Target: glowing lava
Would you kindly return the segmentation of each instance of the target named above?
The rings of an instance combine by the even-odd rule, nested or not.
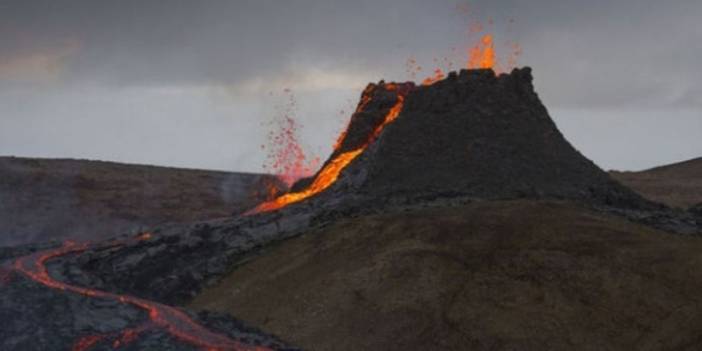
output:
[[[127,329],[121,332],[113,344],[115,348],[135,340],[140,332],[151,327],[161,328],[180,341],[205,349],[212,350],[263,351],[268,349],[260,347],[244,345],[223,335],[214,333],[199,325],[183,312],[175,308],[154,302],[126,295],[120,295],[93,289],[70,285],[52,278],[47,271],[46,264],[49,260],[68,255],[82,252],[93,247],[86,243],[80,244],[68,242],[61,247],[31,254],[17,259],[12,266],[13,270],[49,288],[93,298],[107,299],[134,306],[148,312],[149,324],[136,329]],[[106,337],[99,335],[89,335],[77,340],[72,349],[76,351],[83,351],[89,349]],[[101,249],[122,246],[128,242],[124,241],[113,241],[100,246]],[[133,238],[131,240],[148,240],[152,235],[147,233]]]
[[[402,110],[404,103],[404,94],[396,84],[387,84],[383,87],[388,90],[397,92],[397,101],[391,108],[386,115],[381,124],[377,126],[367,140],[362,146],[350,151],[341,153],[332,159],[319,171],[311,184],[302,191],[289,193],[283,195],[273,200],[262,203],[252,210],[249,211],[245,214],[251,214],[271,211],[282,208],[290,204],[298,202],[313,196],[329,188],[337,179],[343,169],[365,150],[368,145],[380,135],[385,126],[394,121],[399,115]],[[362,99],[356,111],[362,111],[371,99],[371,91],[365,90],[362,96]],[[339,149],[346,135],[344,131],[335,145],[335,151]]]
[[[438,68],[434,70],[434,75],[424,79],[422,82],[422,85],[427,86],[427,85],[431,85],[438,81],[439,81],[445,78],[445,74],[443,72],[440,68]]]
[[[498,55],[498,51],[495,43],[495,37],[491,32],[486,30],[494,25],[493,21],[489,19],[487,27],[479,21],[473,21],[468,29],[468,34],[470,43],[467,46],[467,59],[462,55],[460,59],[460,65],[468,69],[491,69],[497,74],[509,71],[517,66],[517,58],[521,55],[522,51],[521,46],[515,42],[504,42],[504,48],[500,49],[501,55]],[[445,77],[444,72],[441,68],[435,68],[432,75],[426,78],[422,81],[422,85],[427,86],[441,80]],[[407,59],[407,66],[406,70],[412,79],[419,73],[422,69],[414,58]],[[446,57],[441,60],[448,70],[451,71],[454,64],[456,49],[452,47],[452,58]],[[434,63],[438,65],[440,60],[434,57]],[[509,23],[515,23],[512,18]],[[473,35],[480,35],[475,39]]]
[[[474,69],[479,68],[484,69],[495,69],[497,65],[497,61],[494,46],[492,34],[484,34],[478,44],[468,50],[468,56],[467,69]]]

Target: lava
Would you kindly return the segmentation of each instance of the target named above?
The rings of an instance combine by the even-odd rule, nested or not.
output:
[[[343,169],[362,152],[364,148],[358,148],[356,150],[344,153],[331,160],[318,174],[311,185],[302,191],[289,193],[285,194],[270,201],[261,204],[251,211],[247,212],[249,214],[272,211],[296,202],[303,200],[319,193],[326,189],[334,183]]]
[[[440,68],[438,68],[434,70],[434,75],[426,78],[422,81],[422,85],[431,85],[438,81],[439,81],[445,78],[445,74],[443,72]]]
[[[471,21],[467,31],[468,41],[466,52],[467,58],[461,56],[460,60],[463,67],[467,69],[491,69],[497,73],[508,72],[517,66],[517,60],[522,52],[522,48],[518,43],[508,41],[503,43],[505,47],[500,46],[499,54],[495,44],[496,40],[491,30],[494,24],[493,20],[489,19],[487,25],[483,25],[480,21]],[[444,72],[453,70],[456,48],[452,48],[452,59],[447,56],[443,58],[443,64],[447,70],[438,67],[434,69],[432,75],[427,77],[422,81],[422,85],[431,85],[445,77]],[[412,56],[406,63],[406,71],[412,80],[422,69]],[[467,11],[467,9],[458,7],[458,11],[462,12]],[[434,57],[434,64],[438,66],[439,60]],[[509,25],[514,24],[514,19],[509,19]]]
[[[468,50],[468,57],[467,68],[472,69],[478,68],[487,69],[489,68],[494,69],[497,65],[497,60],[494,47],[493,38],[492,34],[484,34],[481,39],[480,42]]]
[[[147,312],[149,319],[149,324],[164,330],[177,339],[197,347],[212,350],[262,351],[269,349],[260,347],[245,345],[220,334],[211,332],[191,319],[187,314],[175,308],[143,299],[126,295],[120,295],[108,292],[72,285],[53,279],[47,271],[46,264],[49,260],[72,254],[80,253],[88,249],[117,247],[127,244],[126,240],[112,241],[99,246],[92,246],[86,243],[80,243],[67,242],[59,248],[42,251],[18,258],[13,264],[13,270],[47,287],[62,291],[81,295],[86,297],[107,299],[134,306]],[[145,330],[146,326],[140,328],[123,330],[113,344],[114,348],[126,344],[136,339],[142,330]],[[106,336],[94,335],[89,335],[78,340],[74,345],[73,350],[82,351],[87,350],[102,340]],[[151,233],[144,233],[130,240],[147,240],[151,237]]]
[[[294,118],[296,106],[296,101],[294,96],[288,88],[283,91],[287,96],[288,100],[283,108],[283,116],[274,121],[276,130],[269,132],[268,137],[268,145],[262,145],[262,149],[267,149],[267,163],[263,165],[265,169],[274,174],[289,187],[298,179],[313,175],[319,164],[319,158],[307,155],[298,140],[297,134],[301,127]]]
[[[261,204],[245,214],[252,214],[276,210],[311,197],[329,188],[337,179],[343,169],[365,150],[368,145],[380,135],[385,126],[394,121],[399,115],[403,107],[405,95],[396,84],[389,83],[384,85],[385,89],[397,92],[397,101],[390,109],[386,115],[382,123],[376,127],[368,139],[362,146],[350,151],[344,152],[331,159],[317,174],[312,182],[308,187],[301,191],[288,193]],[[370,85],[364,92],[360,103],[356,111],[362,111],[371,100],[372,89]],[[346,133],[345,131],[337,141],[334,149],[338,151],[345,137]]]
[[[89,335],[81,338],[72,346],[72,351],[86,351],[90,349],[98,343],[107,337],[104,335]]]
[[[361,101],[356,108],[355,113],[357,113],[365,109],[365,108],[371,100],[370,96],[373,88],[369,85],[363,92],[361,97]],[[336,152],[340,149],[343,142],[346,136],[347,132],[348,126],[342,132],[337,139],[333,148]]]

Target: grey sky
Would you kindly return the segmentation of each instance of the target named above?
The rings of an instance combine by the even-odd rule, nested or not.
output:
[[[291,88],[298,102],[296,115],[304,127],[302,138],[308,149],[325,158],[367,81],[408,79],[405,63],[412,56],[423,66],[432,67],[432,59],[450,55],[453,46],[462,54],[473,39],[465,34],[471,24],[493,18],[496,42],[517,41],[525,51],[517,62],[534,67],[536,88],[562,131],[583,153],[605,168],[638,169],[702,155],[702,77],[697,62],[702,55],[702,2],[697,0],[661,1],[640,0],[634,1],[449,1],[401,0],[323,1],[187,1],[3,0],[0,4],[0,155],[90,158],[178,166],[259,172],[265,156],[258,146],[265,141],[265,122],[279,115],[276,107],[286,102],[281,90]]]

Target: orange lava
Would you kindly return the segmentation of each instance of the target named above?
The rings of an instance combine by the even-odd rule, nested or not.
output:
[[[466,49],[467,57],[461,55],[460,62],[460,66],[470,69],[491,69],[497,74],[509,71],[517,66],[517,60],[523,51],[519,43],[507,41],[497,47],[495,37],[492,33],[492,29],[494,22],[491,18],[485,25],[479,21],[473,21],[468,28],[467,33],[470,41],[475,43],[468,44]],[[453,70],[456,49],[452,47],[452,58],[444,57],[443,60],[434,59],[434,64],[438,66],[440,60],[446,71],[438,67],[434,69],[433,74],[422,81],[422,85],[426,86],[431,85],[441,80],[445,77],[444,72]],[[406,71],[413,81],[417,73],[422,70],[413,57],[407,60],[407,66]],[[510,18],[509,25],[513,24],[514,20]],[[473,35],[480,36],[474,39]]]
[[[152,238],[152,234],[149,232],[145,232],[135,237],[136,240],[142,241],[146,241],[151,239]]]
[[[329,188],[336,180],[345,167],[361,154],[372,141],[380,135],[385,126],[392,122],[399,116],[404,104],[404,96],[399,90],[396,84],[389,83],[385,85],[386,90],[398,91],[397,101],[392,107],[386,115],[382,123],[378,125],[364,145],[354,150],[342,153],[338,155],[328,162],[317,175],[311,184],[305,190],[285,194],[273,200],[260,204],[255,208],[245,213],[246,215],[276,210],[311,197]],[[371,91],[365,90],[362,96],[362,100],[356,111],[361,111],[370,101]],[[345,131],[336,142],[335,150],[339,150],[345,136]]]
[[[441,80],[445,78],[445,74],[443,72],[440,68],[436,68],[434,71],[434,75],[426,78],[422,81],[422,85],[426,85],[425,86],[434,84],[436,82]]]
[[[283,195],[270,201],[261,204],[251,211],[247,212],[250,214],[253,213],[266,212],[278,209],[290,204],[303,200],[321,192],[327,188],[336,181],[341,171],[354,159],[362,152],[364,148],[359,148],[355,150],[341,154],[329,162],[319,173],[311,185],[302,191],[289,193]]]
[[[468,57],[467,68],[471,69],[475,69],[479,68],[484,69],[495,69],[497,65],[497,61],[494,46],[492,34],[485,34],[483,36],[478,44],[468,50]]]
[[[86,243],[80,244],[68,242],[61,247],[31,254],[17,259],[13,265],[13,269],[38,283],[53,289],[78,294],[86,297],[107,299],[135,306],[147,312],[151,323],[156,327],[163,329],[177,339],[197,347],[213,350],[259,351],[268,350],[264,348],[245,345],[231,339],[224,335],[214,333],[199,325],[183,312],[172,307],[127,295],[120,295],[93,289],[70,285],[52,278],[47,271],[46,264],[49,260],[67,255],[81,252],[92,247]],[[73,347],[73,351],[83,351],[89,349],[104,338],[104,336],[87,336],[78,340]],[[122,332],[113,345],[114,347],[118,347],[134,340],[142,329],[129,329]],[[127,243],[126,241],[113,241],[99,248],[116,247],[121,246]],[[132,239],[140,240],[141,235]]]

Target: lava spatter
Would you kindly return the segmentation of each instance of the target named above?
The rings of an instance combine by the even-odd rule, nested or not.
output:
[[[324,166],[316,175],[314,179],[310,185],[301,191],[288,193],[261,204],[245,214],[252,214],[276,210],[311,197],[322,192],[331,186],[337,179],[342,171],[358,156],[366,149],[368,145],[380,135],[385,126],[393,122],[399,115],[403,108],[406,92],[398,87],[396,84],[389,83],[382,86],[387,90],[396,92],[397,96],[397,100],[387,113],[382,121],[372,132],[362,146],[350,151],[339,153],[328,162]],[[361,111],[372,100],[371,95],[372,91],[366,90],[362,95],[361,102],[356,111]],[[346,136],[346,131],[340,135],[335,145],[335,150],[338,152]]]
[[[290,89],[285,89],[284,92],[287,97],[287,102],[285,106],[280,108],[281,116],[277,117],[272,123],[273,130],[269,131],[267,145],[261,145],[262,149],[267,150],[267,158],[263,168],[269,172],[276,175],[279,179],[289,187],[298,179],[307,177],[313,174],[318,167],[319,163],[319,158],[306,153],[302,145],[298,139],[298,135],[302,127],[295,118],[297,103],[294,95]]]
[[[107,299],[134,306],[147,312],[149,319],[145,325],[134,329],[124,329],[114,340],[112,346],[116,348],[134,341],[141,332],[149,328],[158,328],[165,331],[178,340],[208,350],[262,351],[270,349],[261,347],[246,345],[221,334],[214,333],[197,323],[185,313],[175,308],[158,303],[127,295],[122,295],[68,284],[52,278],[48,272],[46,265],[49,260],[72,254],[80,253],[88,249],[102,249],[122,246],[132,241],[150,240],[151,234],[145,233],[126,240],[117,240],[94,246],[87,243],[66,242],[60,247],[38,252],[16,259],[12,266],[13,270],[44,286],[69,293],[73,293],[92,298]],[[84,351],[88,350],[108,337],[104,335],[89,335],[79,339],[73,346],[73,351]]]

